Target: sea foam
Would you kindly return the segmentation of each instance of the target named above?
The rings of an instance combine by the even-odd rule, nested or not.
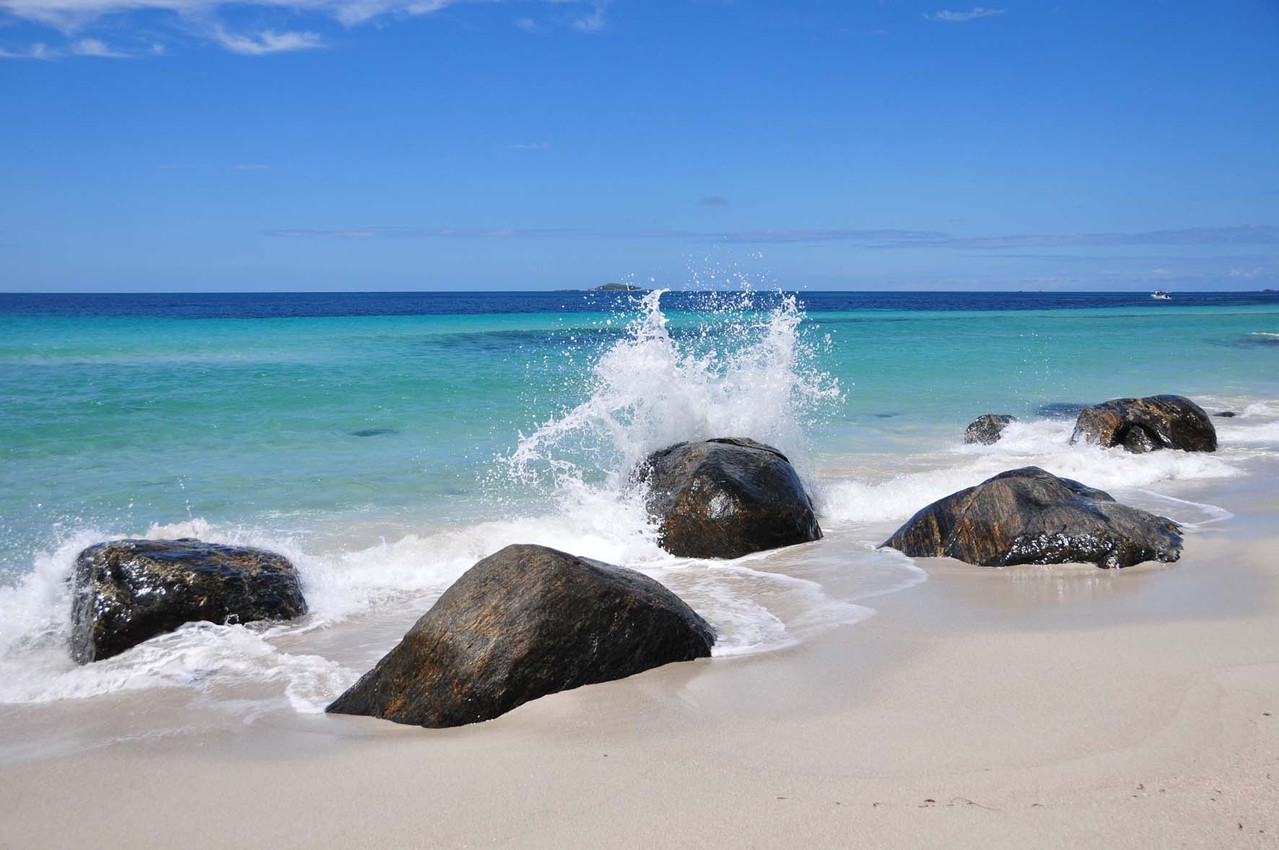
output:
[[[148,688],[186,688],[237,707],[249,716],[285,703],[297,711],[316,712],[388,650],[403,630],[473,563],[510,543],[539,544],[643,571],[663,581],[711,622],[719,634],[716,656],[743,655],[787,646],[823,628],[866,618],[872,610],[849,599],[834,599],[818,582],[770,570],[766,559],[714,562],[675,558],[662,551],[630,471],[648,453],[675,442],[719,436],[748,436],[776,445],[803,465],[807,457],[805,429],[824,406],[841,398],[839,383],[815,366],[814,345],[801,330],[804,314],[791,296],[763,309],[748,295],[708,295],[701,309],[672,321],[662,309],[660,291],[644,296],[621,337],[609,337],[586,370],[581,401],[538,425],[497,462],[498,473],[535,494],[534,499],[493,498],[495,519],[447,526],[410,525],[396,538],[363,545],[337,535],[318,547],[303,529],[296,534],[209,522],[199,517],[149,527],[142,536],[159,540],[183,537],[270,549],[288,556],[298,568],[311,613],[295,623],[243,627],[190,624],[111,659],[80,668],[67,658],[69,579],[77,552],[92,543],[129,534],[100,529],[83,529],[47,553],[18,585],[0,592],[0,702],[18,703],[81,698]],[[860,588],[870,596],[918,580],[907,566],[887,567]]]

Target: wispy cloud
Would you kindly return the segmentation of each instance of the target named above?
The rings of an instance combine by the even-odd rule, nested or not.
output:
[[[128,58],[129,54],[111,47],[99,39],[91,38],[77,40],[71,47],[70,52],[75,55],[105,58]]]
[[[591,0],[589,10],[574,17],[571,26],[578,31],[591,33],[601,31],[606,26],[605,13],[612,0]]]
[[[582,32],[597,32],[605,27],[605,14],[612,0],[0,0],[0,24],[22,22],[56,30],[69,40],[65,45],[51,45],[46,39],[24,48],[0,47],[0,58],[42,59],[70,55],[112,57],[138,56],[165,52],[162,45],[157,49],[155,33],[203,38],[236,53],[255,56],[323,47],[329,42],[321,33],[296,28],[243,31],[227,24],[231,13],[269,12],[275,18],[304,18],[313,27],[317,18],[344,27],[403,18],[427,16],[455,6],[498,3],[518,4],[525,10],[534,2],[568,11],[554,22]],[[112,34],[130,34],[130,25],[143,15],[147,15],[145,46],[135,50],[109,45],[90,31],[110,17]],[[516,25],[535,32],[543,25],[527,14]],[[142,42],[141,26],[133,38]]]
[[[386,226],[323,229],[301,228],[279,228],[266,231],[266,236],[321,239],[326,238],[546,238],[663,239],[744,244],[816,244],[839,243],[870,249],[939,249],[999,251],[1005,257],[1007,250],[1034,248],[1068,249],[1073,248],[1139,246],[1205,246],[1220,245],[1279,246],[1279,227],[1268,225],[1245,225],[1236,227],[1194,228],[1125,233],[1053,234],[959,237],[941,232],[894,229],[799,228],[721,231],[663,230],[604,231],[587,228],[497,228]]]
[[[60,52],[52,49],[43,43],[36,43],[29,46],[17,49],[10,49],[0,48],[0,58],[6,59],[46,61],[59,58]]]
[[[944,236],[935,240],[912,241],[907,245],[889,243],[880,247],[939,247],[999,250],[1004,249],[1039,248],[1141,246],[1269,245],[1279,245],[1279,226],[1252,224],[1232,227],[1206,227],[1137,232],[1114,232],[1063,234],[1034,234],[999,236],[963,237]]]
[[[528,151],[538,151],[547,150],[551,148],[550,142],[544,141],[539,141],[535,142],[513,144],[509,146],[511,150]]]
[[[307,228],[282,228],[263,231],[266,236],[299,239],[356,239],[389,238],[469,239],[500,239],[523,238],[574,237],[592,235],[590,231],[570,228],[554,229],[441,227],[372,226],[364,227],[323,229]]]
[[[213,31],[213,38],[229,51],[242,54],[255,56],[319,48],[325,45],[323,38],[314,32],[278,32],[266,30],[256,34],[235,34],[219,27]]]
[[[178,172],[193,171],[216,171],[257,172],[271,170],[275,167],[265,163],[246,162],[229,164],[209,163],[175,162],[171,163],[162,163],[155,166],[157,170]]]
[[[128,58],[135,55],[112,47],[99,39],[85,38],[70,43],[62,47],[54,47],[42,42],[37,43],[16,50],[0,48],[0,58],[50,61],[69,56],[75,56],[105,58]]]
[[[933,13],[925,13],[924,17],[929,20],[956,23],[1005,14],[1006,10],[978,6],[968,11],[941,10]]]

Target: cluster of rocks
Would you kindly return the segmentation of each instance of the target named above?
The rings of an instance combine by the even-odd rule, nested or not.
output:
[[[540,546],[511,545],[477,563],[443,594],[391,651],[326,710],[430,727],[448,727],[488,720],[546,694],[631,675],[664,664],[708,657],[716,640],[714,628],[669,589],[642,573]],[[79,555],[74,573],[71,654],[81,664],[108,658],[188,622],[241,623],[296,618],[308,611],[293,564],[269,551],[185,540],[117,540],[90,547]],[[924,507],[882,544],[914,557],[945,556],[984,566],[1085,562],[1112,569],[1151,560],[1176,561],[1183,542],[1176,522],[1116,502],[1109,494],[1033,466],[1004,473]],[[643,488],[662,548],[675,555],[700,558],[730,558],[822,538],[810,498],[785,454],[745,437],[673,445],[649,456],[634,472],[632,483]],[[1165,448],[1215,451],[1217,436],[1205,411],[1180,395],[1114,400],[1080,410],[1072,438],[1140,453]],[[994,444],[1014,417],[991,414],[974,421],[965,432],[965,442]]]
[[[1217,435],[1210,418],[1203,408],[1187,398],[1177,395],[1157,395],[1141,398],[1120,398],[1085,407],[1078,411],[1075,427],[1070,440],[1072,444],[1082,441],[1108,448],[1121,447],[1132,453],[1143,453],[1164,449],[1176,449],[1195,452],[1211,452],[1217,449]],[[998,441],[1009,424],[1017,421],[1014,416],[1003,414],[985,414],[968,425],[964,434],[964,443],[991,445]],[[1234,417],[1235,413],[1228,411],[1217,414],[1223,417]]]
[[[929,505],[917,512],[883,544],[914,557],[950,557],[981,566],[1005,566],[1019,564],[1091,563],[1104,568],[1122,568],[1146,561],[1177,561],[1183,544],[1179,526],[1173,520],[1117,503],[1110,494],[1069,479],[1059,478],[1035,466],[1007,471]],[[1138,453],[1167,449],[1211,452],[1217,449],[1216,431],[1207,413],[1191,400],[1174,394],[1113,400],[1079,409],[1071,440]],[[1004,428],[1017,420],[1010,415],[986,414],[968,425],[964,442],[989,445],[1001,439]]]
[[[428,727],[449,727],[491,719],[540,696],[588,684],[621,678],[664,664],[708,657],[717,637],[712,627],[673,592],[642,573],[540,546],[511,545],[477,563],[454,583],[379,663],[328,707],[330,712],[373,716]],[[241,623],[291,619],[307,612],[294,566],[281,556],[260,550],[186,540],[118,540],[91,547],[79,555],[74,576],[71,655],[82,663],[105,659],[188,622]],[[747,439],[727,438],[673,446],[652,455],[633,474],[634,485],[645,487],[663,548],[682,557],[727,558],[821,538],[810,500],[788,459],[779,450]]]

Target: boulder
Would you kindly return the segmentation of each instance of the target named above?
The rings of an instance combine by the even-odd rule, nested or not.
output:
[[[112,657],[154,636],[172,631],[187,622],[206,621],[220,624],[296,618],[307,611],[295,567],[281,555],[257,549],[213,544],[187,538],[175,540],[117,540],[91,546],[78,554],[73,575],[73,602],[70,650],[74,660],[81,664]]]
[[[1215,451],[1217,447],[1216,431],[1206,412],[1191,400],[1178,395],[1157,395],[1152,397],[1115,399],[1086,408],[1079,413],[1071,440],[1072,444],[1081,439],[1106,447],[1122,446],[1130,452],[1141,453],[1166,448],[1205,452]]]
[[[820,539],[822,535],[809,498],[788,459],[778,450],[749,439],[724,438],[692,443],[680,443],[649,455],[637,473],[648,487],[647,508],[658,523],[660,546],[676,556],[708,558],[735,558],[751,553]]]
[[[538,697],[587,684],[622,678],[667,663],[710,656],[715,631],[683,601],[657,581],[633,571],[534,545],[511,545],[477,563],[456,582],[375,667],[325,709],[329,712],[372,716],[425,727],[450,727],[492,719]]]
[[[1091,563],[1103,568],[1124,567],[1150,560],[1169,562],[1179,559],[1182,543],[1179,526],[1169,519],[1117,503],[1109,494],[1074,481],[1057,477],[1035,466],[1004,472],[976,486],[954,493],[920,510],[883,544],[913,557],[951,557],[980,566],[1005,566],[1017,564]]]
[[[964,433],[964,444],[974,444],[991,445],[999,440],[1005,427],[1009,424],[1016,421],[1016,417],[1010,415],[996,414],[986,414],[979,417],[967,426]]]

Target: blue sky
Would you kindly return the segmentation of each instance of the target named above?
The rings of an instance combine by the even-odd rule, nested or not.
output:
[[[528,289],[581,288],[618,280],[675,287],[735,284],[807,289],[1279,289],[1279,3],[1274,0],[1153,0],[959,3],[899,0],[284,0],[0,0],[0,291]]]

